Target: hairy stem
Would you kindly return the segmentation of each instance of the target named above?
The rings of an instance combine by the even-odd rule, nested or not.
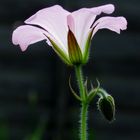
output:
[[[81,114],[80,127],[80,140],[87,140],[88,138],[88,137],[87,134],[88,136],[87,131],[87,123],[88,115],[87,117],[88,110],[87,112],[88,108],[88,105],[83,103],[81,109]]]
[[[76,75],[77,79],[80,93],[81,99],[82,99],[81,104],[81,109],[80,124],[80,140],[85,140],[89,139],[87,137],[88,134],[87,133],[87,127],[88,111],[88,107],[87,100],[86,96],[85,89],[83,81],[83,77],[82,70],[81,66],[77,66],[75,67]]]
[[[75,67],[76,75],[79,88],[80,92],[80,97],[81,95],[82,100],[85,100],[85,91],[83,82],[83,78],[82,69],[80,65],[76,66]]]

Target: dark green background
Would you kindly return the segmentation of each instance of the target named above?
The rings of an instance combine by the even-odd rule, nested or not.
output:
[[[58,4],[62,5],[66,9],[72,11],[84,7],[92,7],[104,4],[112,3],[116,6],[116,10],[113,16],[126,16],[128,23],[128,30],[123,32],[119,35],[113,32],[107,30],[99,31],[95,36],[92,42],[90,60],[88,64],[84,68],[85,76],[86,74],[96,87],[96,76],[100,81],[102,86],[115,98],[116,104],[116,122],[109,124],[100,115],[96,107],[96,101],[91,105],[89,111],[89,124],[90,140],[117,140],[140,140],[140,58],[140,0],[135,0],[131,1],[125,0],[1,0],[0,3],[0,140],[78,140],[78,134],[79,104],[70,93],[68,85],[68,78],[72,73],[73,85],[75,84],[73,69],[68,67],[62,63],[50,47],[45,42],[38,43],[30,46],[26,52],[22,53],[19,47],[12,45],[11,39],[12,31],[18,26],[22,24],[24,20],[42,8]]]

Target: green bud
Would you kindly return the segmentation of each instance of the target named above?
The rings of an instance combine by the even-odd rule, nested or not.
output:
[[[109,95],[105,96],[103,98],[103,96],[99,98],[98,102],[98,106],[99,110],[101,113],[105,118],[107,120],[110,122],[114,120],[115,118],[115,105],[113,97]]]

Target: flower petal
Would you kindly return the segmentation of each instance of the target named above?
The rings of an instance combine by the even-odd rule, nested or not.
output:
[[[24,26],[21,26],[14,30],[14,31],[12,35],[12,41],[14,45],[20,45],[21,50],[24,51],[26,50],[29,45],[40,41],[48,38],[45,38],[47,37],[42,34],[47,34],[47,32],[39,28],[27,25],[22,25]]]
[[[92,8],[89,8],[90,12],[91,11],[96,15],[100,15],[101,13],[110,14],[114,12],[115,8],[113,4],[107,4],[105,5]]]
[[[126,30],[127,26],[127,22],[125,18],[123,17],[103,17],[99,19],[94,23],[94,24],[92,28],[94,28],[93,35],[92,36],[100,29],[108,29],[117,33],[120,33],[120,30]]]
[[[96,17],[96,15],[94,15],[89,11],[84,9],[80,9],[80,10],[74,12],[67,17],[67,19],[68,25],[71,31],[73,32],[80,47],[82,52],[83,52],[84,47],[86,39],[87,39],[87,35],[90,29],[90,27],[95,19]]]
[[[29,24],[36,25],[40,26],[49,32],[61,45],[58,47],[61,47],[68,55],[67,44],[67,34],[68,30],[67,23],[67,18],[66,18],[69,13],[68,11],[64,10],[61,6],[57,5],[47,8],[45,8],[39,11],[35,14],[25,21],[25,23]]]
[[[89,35],[90,28],[92,25],[97,15],[101,14],[102,12],[105,13],[110,14],[115,10],[114,5],[110,4],[106,4],[108,5],[98,6],[100,7],[88,8],[83,8],[73,12],[71,14],[67,16],[67,23],[69,27],[74,34],[80,47],[81,47],[82,52],[84,52],[84,46],[85,48],[86,41]]]

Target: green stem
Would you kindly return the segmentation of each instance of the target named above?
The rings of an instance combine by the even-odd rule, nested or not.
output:
[[[81,109],[80,124],[80,140],[87,140],[87,134],[88,136],[87,131],[87,124],[88,114],[87,116],[88,112],[88,107],[87,100],[86,96],[85,89],[83,81],[83,76],[81,66],[77,66],[75,67],[76,75],[77,79],[80,92],[80,94],[82,101],[81,106],[82,104]]]
[[[83,103],[81,109],[81,114],[80,127],[80,140],[87,140],[88,139],[87,128],[87,123],[88,115],[87,117],[88,111],[87,112],[88,108],[88,105]]]
[[[76,66],[75,65],[75,70],[78,84],[80,92],[80,95],[83,101],[84,99],[84,102],[86,98],[85,97],[85,91],[83,81],[83,77],[82,70],[80,65]]]

